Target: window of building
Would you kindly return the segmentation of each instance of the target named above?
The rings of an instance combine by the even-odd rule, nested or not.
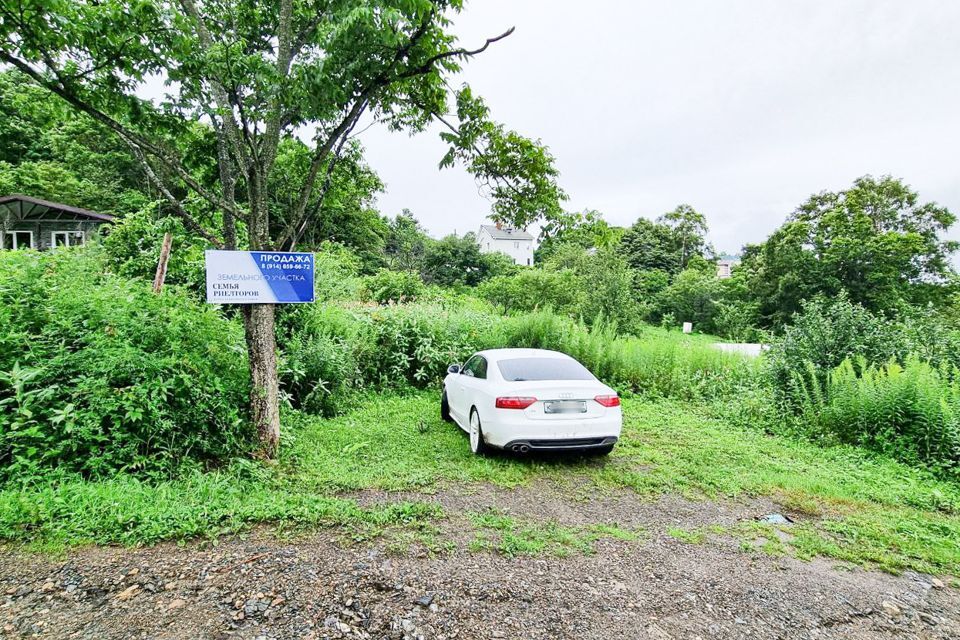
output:
[[[25,249],[34,248],[33,231],[7,231],[4,236],[4,240],[3,249]]]
[[[84,235],[82,231],[53,231],[51,234],[51,247],[57,247],[64,246],[68,247],[75,246],[79,246],[84,244]]]

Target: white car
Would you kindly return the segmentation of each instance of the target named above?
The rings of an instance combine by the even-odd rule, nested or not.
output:
[[[612,450],[621,433],[622,415],[619,397],[615,391],[601,382],[574,358],[559,352],[537,349],[493,349],[476,353],[462,365],[451,365],[444,380],[441,401],[441,415],[444,420],[452,421],[469,433],[471,451],[482,455],[491,447],[522,453],[540,451],[581,450],[605,455]]]

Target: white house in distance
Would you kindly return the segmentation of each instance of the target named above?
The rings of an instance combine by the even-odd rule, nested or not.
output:
[[[482,225],[476,237],[481,253],[501,252],[509,256],[519,265],[529,266],[533,264],[533,247],[534,239],[532,235],[524,230],[498,225]]]

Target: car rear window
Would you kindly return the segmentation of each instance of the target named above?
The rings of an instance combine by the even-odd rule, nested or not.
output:
[[[572,359],[552,358],[541,358],[531,357],[500,360],[497,364],[504,379],[508,381],[580,380],[594,380],[595,378],[584,366]]]

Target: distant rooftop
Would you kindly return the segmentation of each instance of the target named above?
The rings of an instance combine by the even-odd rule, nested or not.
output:
[[[498,228],[494,225],[481,225],[481,229],[487,231],[493,239],[522,240],[534,240],[533,236],[528,232],[524,230],[504,227],[505,228]]]

